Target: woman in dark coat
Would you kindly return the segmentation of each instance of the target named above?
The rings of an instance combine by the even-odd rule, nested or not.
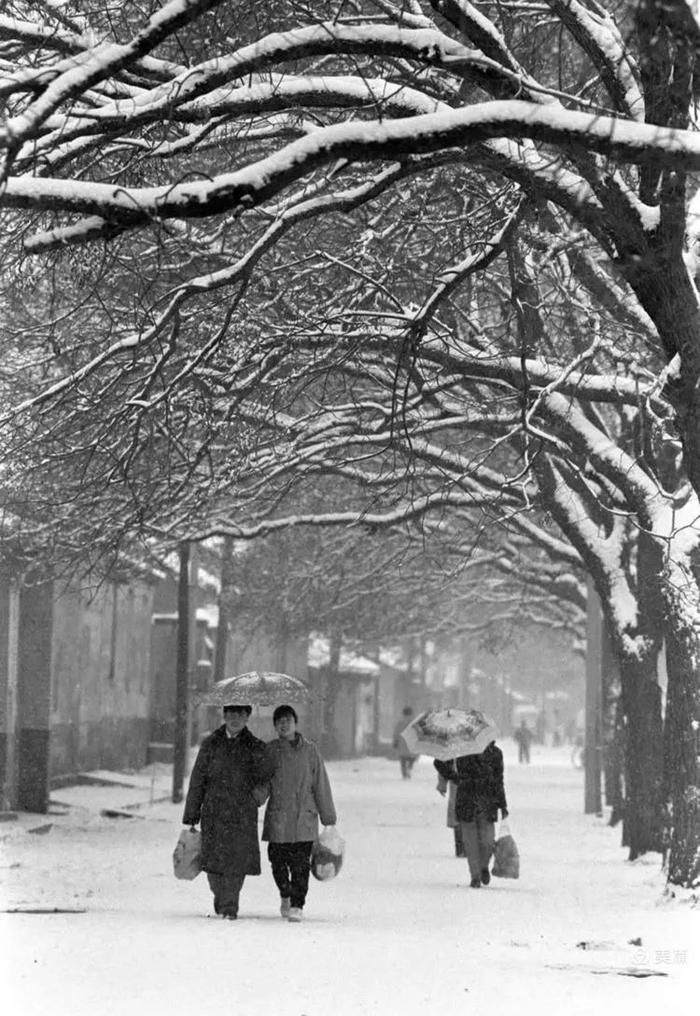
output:
[[[469,866],[471,879],[471,887],[477,888],[490,882],[489,862],[495,846],[495,826],[500,808],[502,819],[508,815],[503,776],[503,758],[501,750],[492,741],[482,754],[463,756],[447,762],[435,760],[434,765],[439,775],[445,780],[456,784],[455,816],[460,825],[463,843]]]
[[[261,870],[258,836],[257,809],[266,797],[260,785],[264,780],[264,742],[252,735],[246,726],[251,710],[250,706],[231,705],[223,708],[224,724],[202,741],[191,775],[182,824],[193,826],[201,822],[202,844],[202,869],[206,872],[213,895],[215,913],[234,920],[238,915],[239,895],[246,875],[259,875]]]

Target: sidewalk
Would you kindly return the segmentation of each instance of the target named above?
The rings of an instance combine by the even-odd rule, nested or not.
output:
[[[171,800],[172,791],[172,765],[167,763],[154,763],[137,771],[119,771],[95,770],[79,774],[79,781],[51,791],[47,814],[21,812],[7,813],[7,817],[0,823],[0,842],[17,833],[25,832],[39,834],[47,833],[51,827],[64,828],[85,824],[98,818],[144,817],[144,810],[158,803]]]
[[[397,763],[376,757],[330,763],[328,768],[348,854],[339,877],[328,883],[312,882],[302,925],[280,921],[277,895],[263,846],[261,876],[246,879],[237,923],[214,919],[206,879],[178,883],[172,876],[172,852],[181,827],[182,805],[170,803],[171,766],[158,764],[138,773],[98,774],[112,783],[57,789],[49,816],[25,816],[0,826],[0,947],[6,965],[10,1012],[42,1016],[48,1006],[54,1016],[215,1016],[233,1004],[239,1016],[328,1016],[416,1016],[497,1010],[500,1016],[530,1016],[566,1006],[567,1016],[589,1016],[592,1007],[621,1016],[641,1016],[673,1009],[680,1016],[693,1012],[694,966],[698,958],[698,914],[689,901],[665,899],[658,854],[627,864],[618,831],[582,813],[582,773],[555,749],[533,754],[532,766],[518,766],[506,744],[506,785],[514,833],[521,851],[521,878],[515,882],[494,878],[487,889],[469,890],[466,862],[455,858],[451,831],[445,827],[445,802],[435,791],[435,773],[428,759],[419,759],[412,780],[400,780]],[[134,818],[106,818],[109,810],[130,813]],[[30,833],[45,824],[44,836]]]

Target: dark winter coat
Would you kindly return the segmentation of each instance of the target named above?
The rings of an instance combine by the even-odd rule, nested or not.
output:
[[[314,841],[318,835],[318,824],[319,816],[323,826],[336,824],[336,814],[331,789],[325,766],[317,746],[297,732],[292,740],[277,738],[266,746],[266,767],[274,773],[270,783],[270,797],[265,814],[262,839],[275,843],[302,842]]]
[[[529,747],[534,738],[532,731],[526,727],[517,727],[513,735],[514,739],[520,746],[527,748]]]
[[[492,743],[481,754],[464,756],[446,762],[435,760],[434,765],[439,774],[449,781],[456,784],[455,816],[459,822],[473,822],[477,815],[495,823],[498,818],[498,809],[507,810],[503,776],[503,756],[501,750]]]
[[[228,738],[224,724],[202,742],[190,778],[183,819],[185,825],[201,824],[202,842],[202,868],[205,872],[224,874],[257,875],[261,872],[258,836],[258,800],[265,799],[259,790],[254,795],[254,790],[264,779],[264,743],[245,728],[234,738]]]

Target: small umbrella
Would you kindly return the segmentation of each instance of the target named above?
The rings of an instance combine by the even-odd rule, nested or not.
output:
[[[198,700],[199,705],[223,706],[228,705],[271,705],[279,702],[292,703],[304,702],[308,697],[309,691],[305,684],[295,677],[282,673],[254,671],[231,677],[218,682],[211,688],[203,693]]]
[[[424,754],[443,761],[450,760],[464,755],[479,754],[497,737],[498,731],[494,722],[479,710],[465,710],[456,708],[428,710],[412,720],[401,734],[410,750],[416,754]]]

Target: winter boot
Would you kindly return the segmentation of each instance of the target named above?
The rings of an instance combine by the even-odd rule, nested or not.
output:
[[[280,897],[280,913],[283,918],[288,918],[290,914],[291,904],[289,897]]]
[[[295,923],[301,922],[303,914],[302,908],[296,907],[290,907],[289,911],[288,920]]]
[[[481,884],[481,879],[479,877],[475,877],[471,879],[470,886],[472,888],[480,888],[482,883]]]
[[[484,868],[481,872],[481,881],[483,885],[489,885],[491,876],[488,868]]]

